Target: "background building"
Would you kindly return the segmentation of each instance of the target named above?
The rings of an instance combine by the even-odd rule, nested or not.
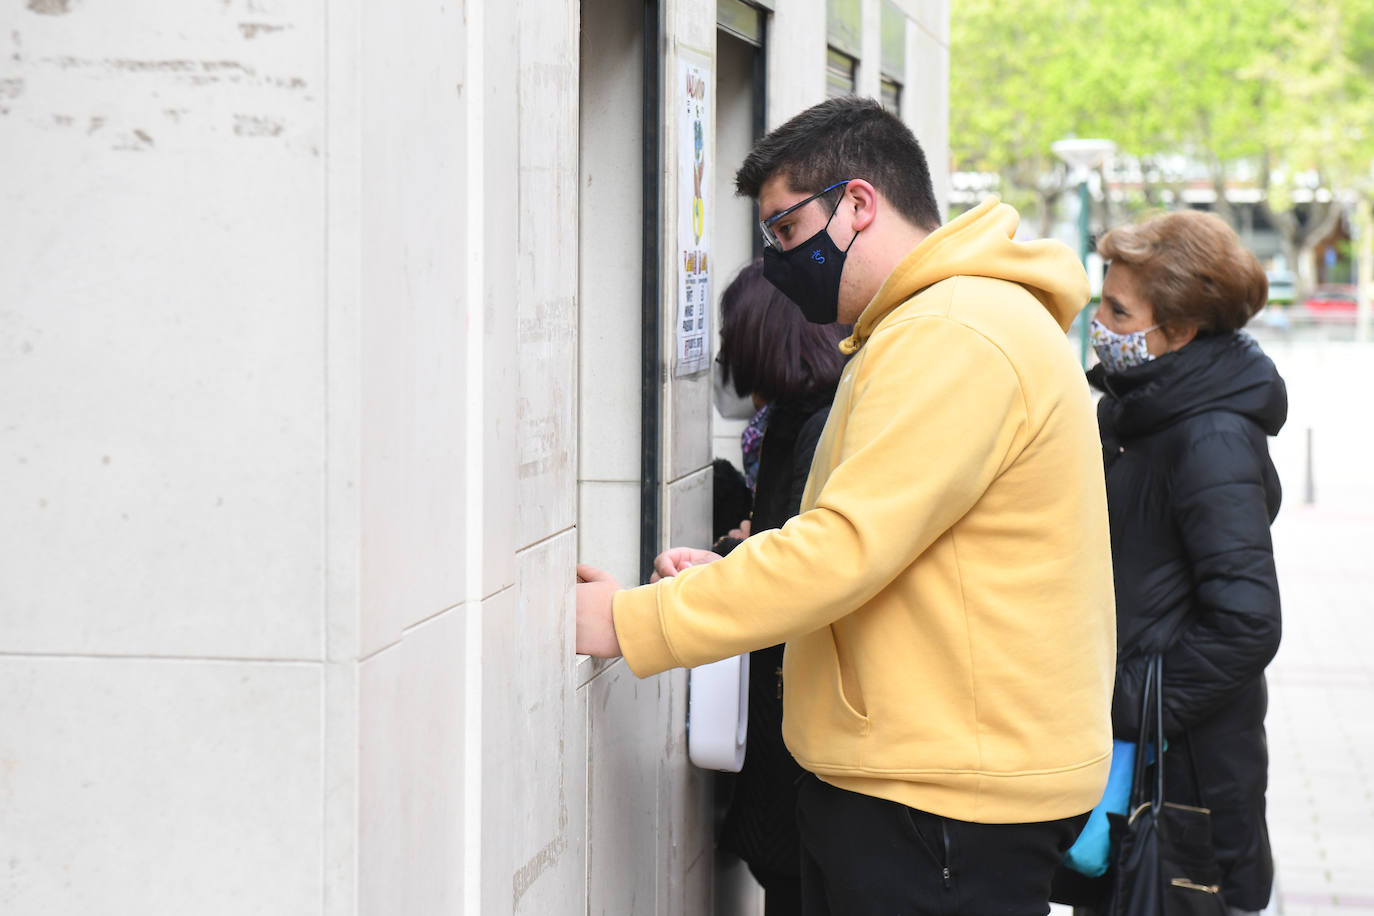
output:
[[[624,0],[368,3],[351,0],[146,0],[137,4],[16,0],[0,10],[0,903],[4,914],[698,914],[758,908],[742,870],[712,853],[712,778],[686,762],[684,671],[639,681],[620,663],[599,663],[573,654],[573,566],[580,558],[638,582],[645,560],[666,543],[704,543],[710,533],[710,375],[677,373],[681,235],[699,203],[713,298],[754,251],[753,204],[731,197],[733,172],[755,135],[832,92],[855,90],[893,104],[926,144],[942,201],[947,198],[948,0]],[[700,191],[684,161],[684,62],[707,74]]]

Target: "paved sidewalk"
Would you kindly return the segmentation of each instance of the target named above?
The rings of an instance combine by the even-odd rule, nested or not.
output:
[[[1267,722],[1271,757],[1269,820],[1278,873],[1278,911],[1286,916],[1374,916],[1374,437],[1374,346],[1316,342],[1290,344],[1276,341],[1264,343],[1289,385],[1291,419],[1272,447],[1285,489],[1284,505],[1273,531],[1284,606],[1284,640],[1270,673],[1271,706]],[[1311,430],[1312,503],[1308,504],[1307,431]]]

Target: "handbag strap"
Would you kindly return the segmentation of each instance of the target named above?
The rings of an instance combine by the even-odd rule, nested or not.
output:
[[[1145,773],[1148,749],[1152,744],[1155,748],[1154,787],[1148,802],[1156,812],[1162,804],[1164,799],[1162,685],[1162,656],[1156,653],[1148,660],[1142,692],[1138,739],[1136,743],[1130,807],[1133,811],[1146,802]]]
[[[1155,789],[1152,806],[1157,813],[1164,801],[1164,765],[1163,761],[1165,750],[1164,729],[1163,724],[1162,691],[1163,670],[1162,654],[1157,654],[1154,659],[1155,676],[1154,681],[1154,702],[1155,724],[1154,735],[1155,757]]]
[[[1144,787],[1144,775],[1146,756],[1146,749],[1149,741],[1148,732],[1148,721],[1154,674],[1154,668],[1152,660],[1146,667],[1141,696],[1137,738],[1134,751],[1134,761],[1130,799],[1130,810],[1134,811],[1141,803]]]

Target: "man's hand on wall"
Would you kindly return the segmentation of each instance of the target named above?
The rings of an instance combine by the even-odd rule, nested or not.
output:
[[[613,596],[621,587],[616,579],[607,572],[588,565],[578,565],[576,571],[577,575],[576,598],[576,652],[603,658],[619,657],[621,652],[613,622]]]
[[[613,596],[622,587],[610,573],[588,565],[578,565],[576,569],[577,578],[576,595],[576,652],[602,658],[618,657],[622,654],[615,629],[613,617]],[[710,551],[692,548],[672,548],[659,555],[655,560],[651,583],[676,575],[684,569],[721,559],[720,555]]]

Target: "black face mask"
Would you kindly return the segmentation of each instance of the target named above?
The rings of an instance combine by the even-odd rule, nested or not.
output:
[[[838,319],[838,299],[841,277],[848,248],[840,251],[826,230],[840,204],[838,200],[826,226],[804,243],[782,252],[766,246],[763,253],[763,276],[798,307],[808,321],[818,324],[835,323]]]

